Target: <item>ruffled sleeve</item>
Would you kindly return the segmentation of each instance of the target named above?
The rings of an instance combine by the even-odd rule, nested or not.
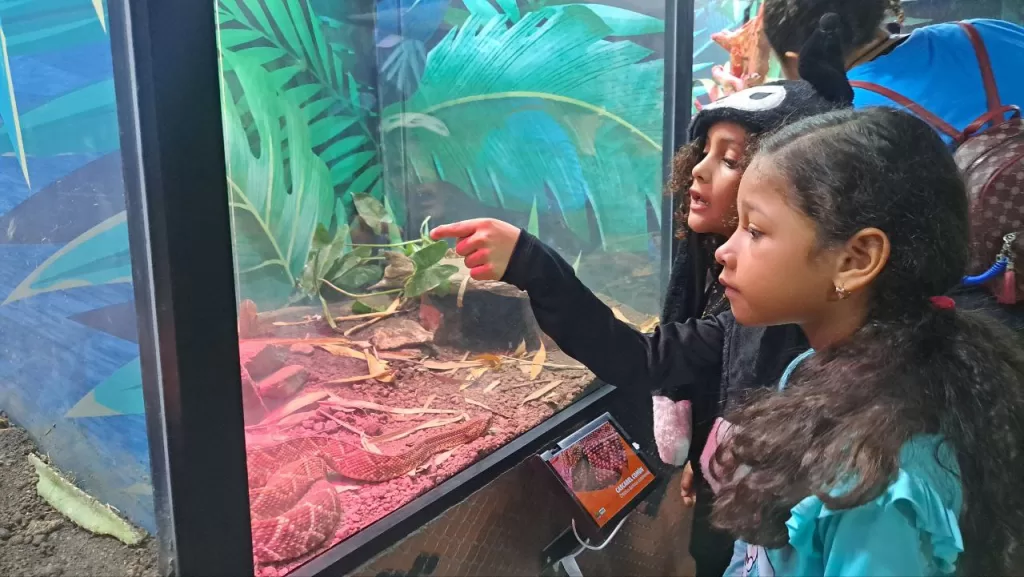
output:
[[[808,497],[793,508],[787,526],[792,549],[782,565],[787,565],[786,574],[865,575],[880,576],[947,575],[954,574],[957,559],[963,551],[963,542],[958,523],[961,500],[961,488],[953,470],[937,468],[933,455],[928,463],[904,461],[897,478],[882,495],[871,502],[849,510],[831,511],[816,497]],[[921,447],[921,454],[925,456],[927,447]]]

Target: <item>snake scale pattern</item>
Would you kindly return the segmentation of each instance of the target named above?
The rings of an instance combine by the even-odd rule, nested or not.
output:
[[[619,480],[627,463],[627,455],[617,432],[610,424],[605,423],[588,435],[565,450],[554,459],[552,464],[571,490],[578,491],[596,491],[615,485]]]
[[[300,437],[247,451],[247,460],[254,557],[262,563],[287,561],[301,556],[330,541],[342,519],[341,504],[334,487],[326,480],[332,476],[367,482],[382,482],[401,477],[424,463],[433,455],[461,446],[485,434],[490,424],[490,415],[474,418],[458,426],[423,439],[407,450],[395,455],[375,454],[340,442],[328,437]]]

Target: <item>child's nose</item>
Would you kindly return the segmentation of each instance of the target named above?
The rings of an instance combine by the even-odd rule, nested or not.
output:
[[[708,182],[708,174],[707,157],[696,164],[691,171],[691,175],[696,182]]]
[[[734,261],[734,252],[732,247],[733,237],[730,237],[726,242],[715,251],[715,257],[717,262],[726,268],[730,268]]]

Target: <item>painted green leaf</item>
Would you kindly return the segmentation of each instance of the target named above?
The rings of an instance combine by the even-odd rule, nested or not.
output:
[[[124,415],[145,414],[142,387],[141,360],[137,357],[120,368],[99,384],[64,415],[68,418],[82,418]]]
[[[664,20],[622,8],[600,4],[585,3],[583,4],[569,4],[548,8],[563,9],[568,6],[579,6],[587,8],[597,15],[609,27],[611,36],[632,36],[663,33],[665,28]]]
[[[18,82],[11,78],[10,59],[14,57],[67,50],[86,44],[106,41],[106,9],[103,0],[9,0],[0,2],[0,112],[6,138],[0,138],[0,154],[10,154],[18,159],[24,180],[31,187],[30,172],[26,158],[34,156],[54,156],[62,154],[106,153],[118,147],[118,134],[112,80],[105,81],[109,86],[109,94],[98,94],[88,86],[76,90],[29,110],[19,109],[17,101]],[[75,101],[78,106],[69,106],[68,101]],[[59,120],[59,127],[53,125],[53,120]]]
[[[463,2],[470,15],[488,17],[497,16],[499,13],[495,7],[487,0],[464,0]]]
[[[607,42],[612,30],[594,11],[582,6],[566,6],[529,13],[511,27],[506,16],[470,17],[461,27],[451,30],[430,53],[417,91],[408,101],[387,107],[381,114],[385,148],[405,153],[387,156],[386,161],[420,182],[448,181],[484,204],[526,213],[536,200],[544,203],[537,209],[561,211],[570,229],[582,237],[587,234],[586,204],[609,207],[620,203],[615,197],[632,195],[642,209],[632,214],[601,210],[597,222],[602,244],[623,236],[646,236],[647,230],[645,199],[660,190],[663,90],[663,61],[648,59],[652,52],[630,41]],[[625,190],[611,190],[605,184],[610,166],[628,166]],[[445,126],[447,135],[428,128],[428,122],[409,127],[400,120],[412,113],[435,118],[434,126]],[[622,158],[605,159],[598,149],[615,150]],[[554,198],[555,207],[547,206],[546,191]],[[652,204],[653,213],[660,214],[661,201]],[[599,143],[598,134],[611,142]]]
[[[453,27],[462,26],[469,17],[468,11],[453,6],[449,6],[444,15],[444,21],[449,25]]]
[[[248,102],[258,141],[255,155],[236,109],[230,100],[225,101],[224,125],[228,180],[233,232],[235,239],[235,264],[238,270],[239,299],[252,299],[262,311],[272,309],[285,303],[295,288],[307,260],[317,224],[332,211],[334,199],[326,166],[311,150],[309,130],[297,105],[275,89],[266,71],[242,56],[228,53],[225,57],[230,63]],[[286,140],[289,152],[288,163],[283,162]]]
[[[30,156],[55,156],[87,153],[106,154],[119,148],[119,130],[117,121],[113,79],[107,78],[65,94],[20,114],[20,123],[26,154]],[[0,138],[0,154],[14,153],[10,139]],[[9,128],[5,122],[4,131]]]
[[[539,226],[536,197],[535,197],[531,208],[527,228],[527,232],[535,237],[539,237]]]
[[[67,244],[42,263],[8,295],[3,305],[44,293],[78,287],[131,282],[131,267],[126,212],[121,212],[95,226]]]
[[[288,93],[302,109],[312,131],[312,145],[328,166],[332,185],[340,195],[347,194],[354,181],[364,176],[355,192],[369,192],[380,181],[379,160],[374,134],[365,120],[369,112],[362,107],[359,96],[360,88],[346,68],[343,56],[329,41],[311,4],[306,0],[219,0],[220,37],[224,52],[250,55],[272,74],[275,88]],[[245,111],[252,104],[238,100],[239,109]],[[345,27],[350,25],[336,21],[337,26]]]
[[[650,240],[648,210],[660,223],[661,186],[661,167],[659,163],[639,162],[631,153],[630,142],[614,137],[618,133],[612,126],[605,126],[597,131],[595,139],[595,154],[580,158],[584,174],[603,175],[588,181],[591,204],[601,233],[604,246],[609,250],[628,252],[647,252]]]
[[[388,222],[393,225],[388,227],[388,234],[389,242],[393,244],[398,244],[402,242],[401,230],[399,224],[399,222],[391,206],[390,199],[385,195],[384,202],[384,207],[389,219]]]
[[[18,160],[27,186],[31,188],[30,178],[27,163],[23,136],[15,93],[15,86],[11,72],[7,35],[4,29],[2,20],[0,20],[0,83],[0,119],[3,120],[5,131]]]
[[[107,23],[106,4],[105,0],[92,0],[93,7],[96,12],[97,18],[105,33],[107,30]]]
[[[514,23],[518,21],[521,17],[521,13],[518,4],[518,0],[496,0],[503,13],[508,16],[511,22]]]
[[[362,193],[352,193],[354,205],[358,214],[370,229],[376,234],[381,234],[382,229],[382,225],[388,222],[390,218],[389,214],[384,205],[380,201],[368,194]]]
[[[60,51],[92,43],[110,41],[106,34],[106,2],[102,0],[47,0],[43,1],[23,0],[0,0],[0,16],[11,54],[17,56]]]

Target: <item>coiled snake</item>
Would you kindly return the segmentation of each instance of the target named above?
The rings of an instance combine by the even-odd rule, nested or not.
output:
[[[368,482],[381,482],[397,478],[410,472],[435,454],[456,448],[485,434],[490,424],[490,415],[472,419],[447,431],[425,438],[404,452],[393,455],[374,454],[327,437],[301,437],[247,451],[253,547],[255,557],[261,562],[280,562],[300,557],[333,538],[342,517],[340,501],[334,488],[326,479],[333,476]]]

